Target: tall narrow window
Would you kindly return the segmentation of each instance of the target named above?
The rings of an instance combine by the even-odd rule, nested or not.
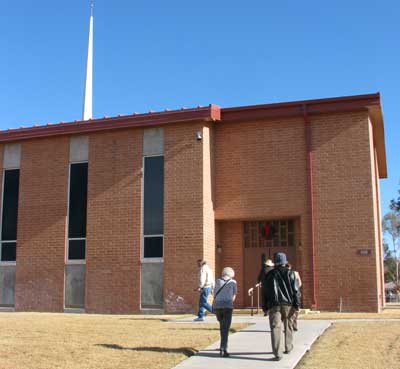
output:
[[[19,178],[19,169],[11,169],[9,170],[4,170],[3,175],[3,190],[1,234],[0,262],[15,262],[16,260],[17,225],[18,211]]]
[[[148,156],[144,158],[144,190],[143,213],[143,227],[144,243],[143,258],[163,258],[163,214],[164,208],[163,204],[164,196],[164,156]]]
[[[74,163],[70,164],[69,196],[68,223],[68,260],[85,260],[86,232],[87,195],[88,163]]]

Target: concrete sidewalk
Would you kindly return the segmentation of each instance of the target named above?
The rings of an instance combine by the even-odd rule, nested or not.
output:
[[[269,323],[267,318],[260,316],[252,316],[235,315],[233,319],[235,323],[243,322],[256,323],[234,334],[229,336],[229,346],[230,358],[221,358],[218,351],[219,345],[219,340],[188,359],[177,365],[174,369],[257,369],[263,368],[282,369],[294,368],[303,356],[310,348],[313,343],[331,324],[331,322],[322,320],[310,321],[298,320],[299,331],[295,332],[294,341],[294,350],[289,354],[284,356],[282,360],[278,362],[273,361],[274,356],[272,352],[271,345]],[[193,318],[186,318],[174,322],[193,323]],[[206,318],[206,323],[216,322],[215,317],[211,316]]]

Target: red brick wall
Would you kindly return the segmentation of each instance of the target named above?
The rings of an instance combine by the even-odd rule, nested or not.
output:
[[[253,122],[229,123],[221,122],[215,125],[215,216],[217,220],[271,220],[289,217],[300,219],[296,224],[298,232],[296,246],[296,266],[302,276],[304,287],[304,301],[306,305],[311,305],[311,295],[312,285],[310,261],[310,246],[308,238],[309,223],[307,197],[306,154],[304,123],[303,118],[288,119],[283,118],[274,120]],[[254,268],[259,268],[259,260],[255,260]],[[225,240],[222,240],[224,254],[226,253]]]
[[[372,172],[367,112],[352,113],[312,116],[313,193],[315,206],[316,289],[317,307],[323,309],[338,310],[341,296],[344,310],[377,311],[378,279],[376,244],[378,239],[377,212],[373,210],[376,202],[372,180],[376,174]],[[220,123],[215,126],[215,171],[216,183],[215,200],[217,220],[232,221],[275,219],[286,217],[298,217],[298,241],[296,245],[296,265],[303,279],[303,304],[310,307],[313,301],[313,278],[311,264],[311,241],[309,235],[310,215],[307,195],[306,150],[304,120],[300,118],[272,120],[263,122]],[[239,241],[225,240],[222,230],[223,256],[219,259],[222,264],[226,263],[225,258],[235,255],[231,249],[227,250],[225,243],[229,242],[238,248]],[[370,257],[360,257],[356,251],[367,248],[373,250]],[[241,257],[236,249],[236,258]]]
[[[243,305],[244,283],[242,220],[297,218],[296,265],[303,278],[304,305],[310,306],[312,302],[312,273],[310,261],[309,206],[307,199],[306,150],[304,123],[302,117],[255,122],[206,124],[200,123],[167,125],[164,129],[165,166],[164,201],[164,295],[166,312],[196,310],[198,301],[196,259],[206,258],[219,276],[222,267],[231,265],[235,270],[239,289],[237,305]],[[378,310],[380,264],[379,258],[379,215],[374,154],[367,112],[311,116],[315,213],[317,308],[337,310],[341,296],[344,310]],[[88,312],[109,313],[128,313],[140,310],[140,246],[142,159],[142,128],[92,134],[89,138],[89,163],[86,280],[86,308]],[[53,137],[22,142],[16,281],[16,310],[63,311],[65,241],[67,202],[69,137]],[[371,256],[362,257],[357,254],[358,249],[371,249]],[[216,236],[223,249],[222,254],[215,257]],[[196,140],[196,131],[203,131],[203,141]]]
[[[221,264],[220,268],[229,267],[233,268],[235,272],[235,279],[237,282],[238,292],[235,303],[235,307],[238,308],[244,307],[244,295],[246,292],[244,289],[244,262],[243,233],[243,226],[241,222],[218,222],[217,225],[219,232],[221,245],[223,245],[223,249],[221,255]],[[221,273],[221,270],[218,270],[218,277]]]
[[[367,112],[325,115],[312,118],[314,173],[314,196],[316,207],[315,219],[316,229],[316,256],[318,291],[318,308],[326,310],[338,310],[341,297],[343,310],[352,311],[374,311],[378,310],[376,259],[376,228],[374,222],[374,203],[368,119]],[[370,249],[372,254],[365,257],[357,255],[359,249]]]
[[[86,308],[87,312],[106,313],[128,313],[140,311],[140,233],[141,215],[142,145],[143,129],[126,130],[94,134],[89,136],[88,206],[87,231],[86,266]]]
[[[198,285],[197,267],[196,261],[204,257],[203,208],[203,141],[196,141],[196,132],[203,130],[203,125],[179,124],[164,127],[164,147],[165,163],[164,172],[165,178],[164,191],[164,291],[165,309],[170,312],[179,311],[196,310],[198,303],[198,292],[193,291]]]
[[[69,139],[65,137],[51,137],[53,138],[30,140],[22,143],[20,173],[17,254],[16,271],[15,308],[19,311],[50,311],[59,312],[63,310],[65,241],[65,231],[67,211],[67,198]]]
[[[382,217],[381,213],[380,192],[379,172],[378,168],[377,155],[376,149],[374,149],[375,163],[375,171],[376,193],[376,203],[377,211],[379,222],[377,223],[378,235],[379,237],[377,247],[377,268],[379,289],[380,301],[380,306],[384,307],[386,302],[385,299],[385,290],[384,286],[385,282],[384,277],[384,267],[383,244],[381,222]]]

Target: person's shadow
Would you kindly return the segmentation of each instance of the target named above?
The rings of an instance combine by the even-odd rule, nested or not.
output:
[[[116,344],[109,344],[103,343],[105,344],[95,344],[95,346],[98,346],[110,349],[119,350],[125,350],[148,352],[172,353],[177,353],[182,354],[188,357],[195,355],[198,352],[194,348],[188,347],[173,348],[161,347],[124,347],[120,345]]]

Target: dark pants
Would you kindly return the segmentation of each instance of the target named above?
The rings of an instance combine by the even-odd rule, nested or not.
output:
[[[284,341],[285,351],[290,352],[293,348],[293,329],[292,320],[295,310],[293,307],[284,305],[280,305],[274,306],[269,310],[269,317],[271,332],[271,340],[273,352],[275,357],[282,357],[283,351],[283,347],[281,339],[282,333],[282,322],[284,327],[284,335],[285,339]]]
[[[199,302],[199,306],[198,317],[200,318],[204,318],[205,314],[205,310],[207,310],[210,312],[212,312],[212,307],[208,302],[208,297],[211,292],[211,287],[207,287],[209,288],[202,288],[200,292]]]
[[[233,309],[225,308],[223,309],[215,309],[215,313],[220,325],[220,332],[221,340],[220,349],[223,350],[227,350],[228,344],[228,340],[229,330],[231,325]]]

